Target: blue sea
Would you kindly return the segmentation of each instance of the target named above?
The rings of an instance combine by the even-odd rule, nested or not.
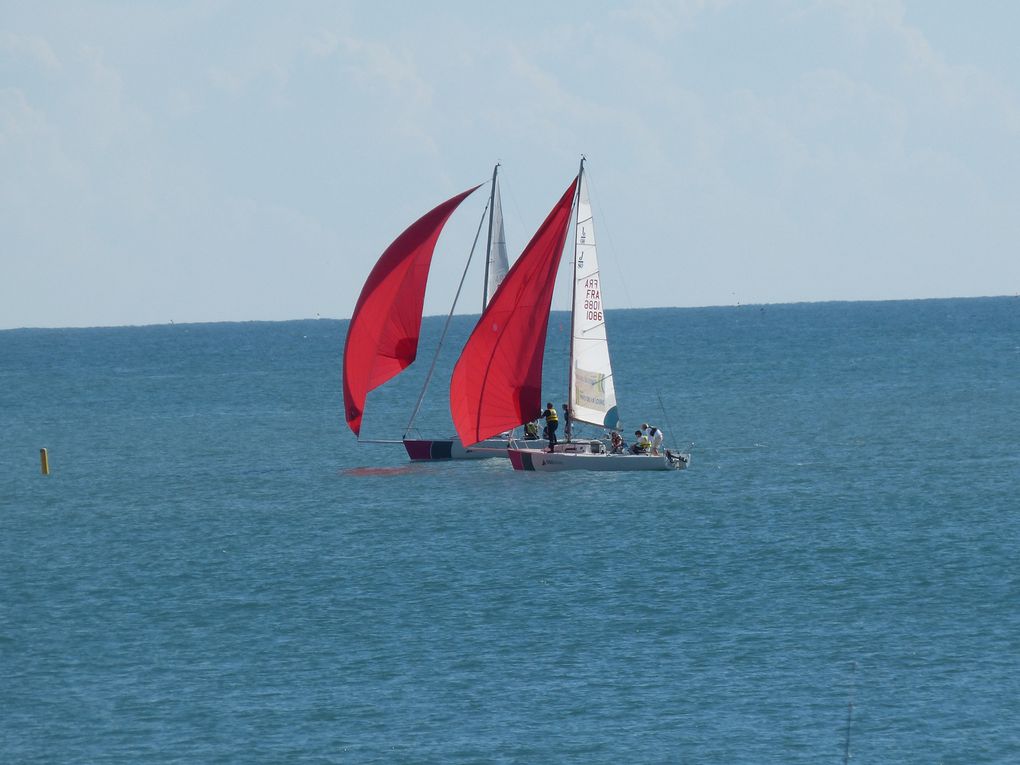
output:
[[[400,445],[359,443],[344,425],[339,374],[346,322],[332,320],[0,331],[0,763],[844,763],[1018,763],[1020,748],[1020,298],[998,298],[609,311],[620,411],[628,425],[659,424],[672,444],[693,448],[690,470],[656,474],[514,473],[507,462],[409,464]],[[364,439],[400,438],[424,380],[443,320],[428,318],[417,364],[368,399]],[[424,436],[451,436],[444,382],[474,319],[456,316],[416,428]],[[562,403],[564,315],[553,317],[546,394]],[[52,475],[40,475],[41,447],[48,448]]]

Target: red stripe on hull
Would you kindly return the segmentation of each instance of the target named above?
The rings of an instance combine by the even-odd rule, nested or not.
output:
[[[423,440],[404,440],[404,445],[409,457],[413,461],[427,461],[431,459],[431,441]]]
[[[509,450],[508,455],[512,465],[515,470],[534,470],[532,462],[532,455],[521,451],[513,450]]]

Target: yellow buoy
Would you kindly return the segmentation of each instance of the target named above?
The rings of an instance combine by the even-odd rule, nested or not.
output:
[[[48,452],[46,448],[40,448],[41,471],[43,475],[49,475],[50,471],[48,457]]]

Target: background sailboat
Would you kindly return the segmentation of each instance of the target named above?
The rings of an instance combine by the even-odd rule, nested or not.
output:
[[[419,343],[425,289],[436,243],[449,218],[465,198],[477,190],[478,185],[442,203],[409,226],[384,252],[370,273],[363,287],[350,322],[343,355],[343,390],[346,422],[359,439],[367,394],[395,377],[415,361]],[[484,222],[488,220],[485,273],[483,283],[483,307],[487,304],[507,273],[509,266],[497,176],[499,164],[494,169],[489,201],[479,222],[478,231],[433,360],[402,441],[412,460],[491,457],[506,457],[507,437],[465,448],[456,438],[425,440],[408,438],[433,372]]]
[[[434,359],[432,368],[427,376],[417,403],[405,432],[403,443],[411,461],[425,461],[455,459],[473,459],[497,457],[506,457],[510,434],[499,430],[492,438],[480,439],[467,447],[458,437],[439,439],[408,438],[420,408],[442,345],[442,338]],[[509,264],[498,179],[499,163],[494,167],[488,209],[488,229],[482,306],[483,314],[509,271]],[[548,442],[540,440],[528,443],[545,446]],[[443,338],[447,334],[444,327]]]

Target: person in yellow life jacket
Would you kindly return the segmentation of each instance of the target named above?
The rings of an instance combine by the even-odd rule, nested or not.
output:
[[[546,428],[549,445],[549,452],[553,452],[557,442],[556,431],[558,427],[559,421],[558,415],[551,402],[547,402],[546,409],[542,412],[540,416],[546,419]]]
[[[635,442],[631,448],[632,453],[642,455],[648,454],[651,447],[651,442],[646,434],[639,430],[635,431]]]

